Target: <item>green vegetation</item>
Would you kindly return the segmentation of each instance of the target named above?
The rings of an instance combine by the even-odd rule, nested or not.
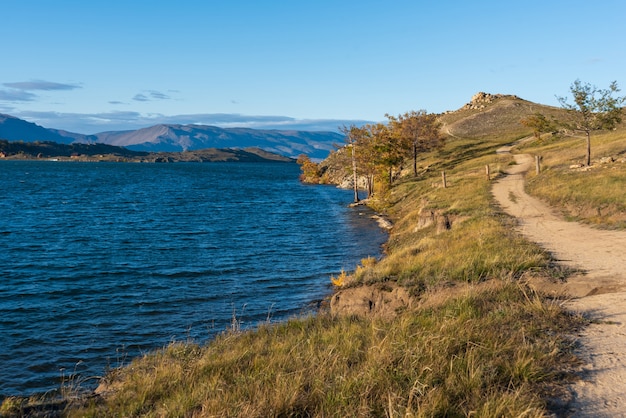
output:
[[[222,416],[269,417],[340,416],[389,417],[474,416],[489,417],[512,416],[543,417],[555,412],[564,384],[575,378],[571,367],[577,364],[568,335],[586,323],[582,318],[565,313],[560,304],[528,286],[527,279],[537,277],[558,282],[568,274],[553,264],[548,254],[513,231],[513,220],[494,207],[484,166],[488,166],[492,180],[512,161],[510,156],[496,155],[497,148],[533,134],[533,130],[519,121],[538,112],[559,114],[560,109],[543,107],[506,95],[484,105],[480,110],[472,108],[440,116],[442,131],[448,135],[444,149],[421,152],[414,173],[410,154],[408,169],[396,164],[391,178],[386,167],[376,172],[379,187],[373,188],[369,204],[395,221],[382,261],[365,259],[355,271],[331,278],[339,290],[363,286],[378,286],[385,289],[406,288],[413,302],[391,316],[339,316],[325,309],[314,316],[294,319],[278,324],[262,324],[259,329],[243,332],[234,327],[203,347],[190,342],[174,344],[134,360],[129,366],[113,370],[102,383],[102,395],[70,402],[64,413],[69,416]],[[575,180],[595,171],[569,173],[569,163],[581,157],[576,140],[551,137],[525,145],[525,150],[544,156],[544,172],[531,178],[531,192],[541,194],[538,184],[553,184],[562,190],[576,189]],[[596,151],[623,157],[624,129],[599,136]],[[584,181],[589,184],[607,180],[618,200],[624,189],[624,168],[617,167],[615,176],[602,176]],[[39,400],[6,399],[0,414],[20,414]],[[346,159],[339,158],[335,155],[337,165],[325,161],[317,175],[344,172]],[[591,186],[581,198],[591,207],[603,197]],[[445,171],[447,182],[443,188],[441,173]]]
[[[622,121],[622,106],[626,100],[626,97],[614,96],[612,95],[620,91],[615,81],[611,83],[608,89],[600,89],[587,83],[583,83],[578,79],[569,87],[574,100],[574,104],[570,104],[565,97],[558,97],[559,101],[563,107],[568,111],[568,119],[562,122],[567,128],[576,132],[580,132],[584,134],[586,139],[586,148],[585,165],[590,167],[591,161],[591,131],[604,130],[612,129]]]

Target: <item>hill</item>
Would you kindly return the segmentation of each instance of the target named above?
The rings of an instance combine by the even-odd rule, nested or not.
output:
[[[4,139],[10,141],[17,141],[21,140],[29,142],[34,141],[51,141],[63,144],[68,144],[74,142],[77,138],[70,135],[65,135],[60,131],[50,130],[33,123],[8,115],[0,114],[0,139]],[[84,136],[80,136],[81,142],[85,141]]]
[[[472,96],[472,100],[458,110],[442,114],[440,118],[445,133],[453,138],[472,138],[493,139],[504,134],[510,137],[521,137],[530,134],[530,130],[520,123],[520,119],[539,113],[549,118],[556,117],[563,117],[565,113],[563,109],[531,102],[512,95],[492,94],[480,92]]]
[[[10,159],[27,159],[50,158],[84,159],[91,160],[91,159],[116,161],[123,160],[138,160],[149,155],[147,152],[142,152],[132,151],[125,148],[102,144],[86,144],[82,143],[66,144],[50,141],[37,141],[33,142],[13,141],[0,140],[0,157]]]
[[[343,142],[343,136],[338,133],[330,132],[285,131],[275,130],[261,130],[242,128],[222,128],[204,125],[158,125],[133,131],[104,132],[95,135],[97,142],[126,147],[133,150],[157,152],[164,151],[168,152],[189,151],[207,148],[237,148],[256,147],[274,153],[290,157],[296,157],[301,154],[306,154],[313,158],[325,158],[332,149],[334,144]]]
[[[235,149],[222,149],[210,148],[198,150],[181,152],[164,152],[154,153],[142,151],[135,151],[122,147],[98,143],[92,144],[77,143],[71,144],[62,144],[50,141],[23,142],[19,141],[12,142],[0,139],[0,158],[13,159],[53,159],[83,161],[122,161],[145,162],[231,162],[235,161],[242,162],[295,162],[291,158],[276,154],[257,148]]]
[[[343,136],[336,132],[319,132],[284,130],[262,130],[242,128],[224,128],[202,125],[159,125],[131,131],[120,131],[104,132],[93,135],[87,135],[60,130],[50,129],[7,115],[0,114],[0,139],[29,142],[42,141],[49,141],[65,144],[83,143],[88,144],[104,144],[127,148],[134,151],[151,152],[168,152],[191,151],[209,148],[225,148],[242,149],[252,147],[263,149],[268,152],[294,158],[301,154],[305,154],[314,159],[324,159],[333,148],[335,144],[343,142]]]
[[[295,163],[294,159],[277,154],[268,152],[259,148],[250,147],[243,149],[228,149],[208,148],[194,151],[149,153],[147,157],[141,159],[142,161],[157,162],[231,162],[235,161],[240,162],[280,162]]]

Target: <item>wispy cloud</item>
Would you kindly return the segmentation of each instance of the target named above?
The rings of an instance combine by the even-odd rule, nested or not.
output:
[[[585,64],[589,64],[593,65],[603,63],[605,60],[603,58],[597,57],[593,57],[588,59],[585,61]]]
[[[145,102],[155,100],[168,100],[172,98],[168,95],[164,93],[157,91],[146,91],[148,92],[138,93],[131,99],[136,101]]]
[[[156,91],[151,91],[150,93],[150,97],[154,99],[165,100],[171,99],[169,98],[171,97],[163,93]]]
[[[14,89],[25,91],[33,91],[38,90],[43,91],[66,90],[71,90],[83,88],[81,86],[74,84],[68,84],[39,80],[33,80],[35,81],[11,82],[7,83],[3,83],[3,86],[8,87]]]
[[[133,100],[143,102],[149,101],[150,100],[146,95],[142,94],[137,94],[131,99]]]
[[[35,80],[31,81],[11,82],[2,83],[2,86],[6,88],[0,91],[0,101],[9,102],[28,102],[37,100],[40,96],[31,92],[36,91],[51,91],[70,90],[82,88],[81,86],[74,84],[68,84],[39,80]]]
[[[34,101],[38,96],[34,94],[27,91],[21,90],[0,90],[0,101],[14,102],[19,101]]]

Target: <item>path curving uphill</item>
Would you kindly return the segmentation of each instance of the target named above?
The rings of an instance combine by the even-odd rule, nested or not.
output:
[[[572,397],[569,416],[578,417],[626,417],[626,231],[613,231],[601,230],[573,222],[564,221],[554,209],[524,192],[524,176],[534,165],[533,157],[527,154],[518,154],[514,156],[516,164],[509,169],[506,176],[494,183],[492,192],[495,199],[504,211],[518,219],[518,230],[529,239],[537,243],[550,252],[561,264],[583,271],[573,277],[563,286],[553,286],[551,290],[561,292],[573,298],[565,304],[568,309],[588,315],[596,321],[579,335],[580,349],[579,355],[583,361],[582,375],[583,379],[571,387]],[[509,153],[512,147],[502,147],[497,153]]]

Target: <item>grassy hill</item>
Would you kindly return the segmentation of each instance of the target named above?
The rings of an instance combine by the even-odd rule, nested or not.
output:
[[[353,416],[376,417],[479,416],[483,417],[516,416],[541,417],[563,412],[569,398],[563,386],[577,376],[572,372],[577,363],[569,336],[586,322],[564,311],[559,303],[527,285],[528,279],[538,277],[556,282],[566,280],[569,273],[555,264],[548,253],[513,231],[514,222],[492,202],[491,183],[513,159],[495,154],[498,147],[531,136],[530,130],[519,124],[519,118],[541,111],[559,113],[559,109],[534,104],[510,95],[474,103],[441,117],[448,140],[444,150],[422,155],[420,176],[402,176],[392,189],[371,203],[394,222],[383,260],[365,260],[344,276],[327,308],[312,317],[296,318],[281,324],[264,324],[252,331],[228,330],[205,347],[189,342],[177,342],[133,361],[129,366],[114,370],[103,380],[97,397],[66,398],[56,406],[70,416]],[[554,184],[553,189],[569,190],[601,181],[612,172],[617,173],[610,183],[614,201],[623,200],[624,162],[626,130],[623,126],[616,131],[593,136],[595,151],[615,157],[610,166],[583,171],[569,168],[584,153],[582,140],[546,134],[539,140],[523,143],[524,151],[543,155],[543,171],[530,179],[532,192],[543,193],[535,184]],[[7,399],[0,410],[19,413],[36,410],[40,399]],[[564,207],[579,198],[590,207],[602,197],[591,186],[582,197],[560,196],[555,201]],[[77,392],[70,383],[63,388],[67,396]],[[441,185],[441,170],[447,173],[447,188]],[[488,164],[492,176],[488,180],[484,171]]]
[[[509,140],[521,138],[530,134],[530,130],[521,124],[519,120],[537,113],[542,113],[550,119],[554,117],[562,117],[564,113],[563,109],[533,103],[512,95],[494,95],[483,93],[478,93],[473,100],[457,111],[444,113],[441,117],[444,132],[453,138],[460,138],[487,139],[500,142],[504,139]]]

